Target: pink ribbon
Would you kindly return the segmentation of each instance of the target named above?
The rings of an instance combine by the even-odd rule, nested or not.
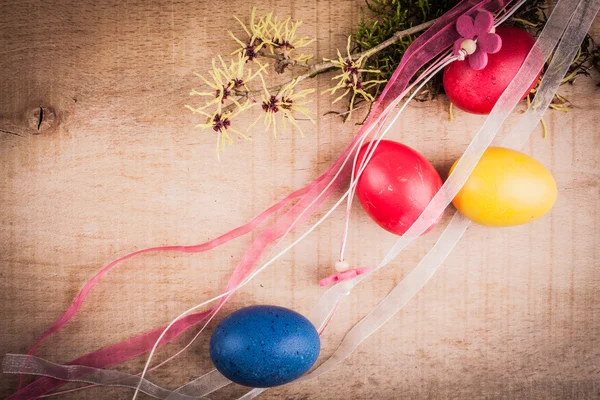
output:
[[[479,7],[494,10],[502,7],[504,2],[496,0],[464,0],[447,13],[440,17],[432,27],[415,40],[406,52],[399,66],[380,95],[366,121],[345,151],[328,170],[312,183],[288,196],[246,224],[231,231],[209,242],[192,246],[168,246],[151,248],[137,251],[110,263],[86,283],[68,309],[42,336],[34,345],[28,354],[32,354],[43,341],[59,330],[75,316],[90,291],[103,276],[119,263],[140,254],[151,252],[172,251],[195,253],[209,250],[256,229],[266,218],[280,210],[296,198],[301,196],[300,200],[287,212],[257,238],[246,252],[230,278],[226,290],[234,289],[244,279],[256,264],[269,245],[295,226],[305,221],[350,173],[350,165],[344,162],[349,155],[354,155],[357,150],[354,146],[364,133],[375,121],[389,103],[404,91],[410,80],[422,67],[449,47],[458,37],[454,24],[459,15],[474,13]],[[71,361],[66,364],[76,364],[99,368],[106,368],[126,361],[149,351],[165,327],[160,327],[122,342],[93,352]],[[42,377],[9,397],[12,400],[35,399],[44,394],[63,385],[66,382],[46,377]],[[190,315],[176,322],[163,339],[161,345],[168,343],[190,328],[204,320],[228,298],[224,297],[214,309]],[[382,121],[376,128],[374,133],[383,125]]]

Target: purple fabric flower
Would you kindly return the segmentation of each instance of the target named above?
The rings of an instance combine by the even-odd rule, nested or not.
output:
[[[493,54],[498,52],[502,45],[502,41],[499,35],[489,32],[493,29],[494,21],[493,15],[487,11],[480,11],[474,19],[466,14],[457,19],[456,28],[461,37],[454,44],[453,51],[454,55],[459,55],[461,47],[466,40],[471,40],[476,42],[476,48],[474,52],[468,56],[469,64],[472,69],[479,70],[484,69],[488,62],[488,53]]]

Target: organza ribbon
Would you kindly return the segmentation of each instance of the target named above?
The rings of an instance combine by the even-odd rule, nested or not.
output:
[[[524,142],[538,123],[551,101],[577,52],[600,7],[600,0],[560,0],[535,45],[516,77],[503,94],[479,132],[461,158],[468,162],[458,163],[454,171],[423,213],[402,238],[397,241],[377,268],[381,268],[390,262],[410,241],[405,238],[412,233],[414,239],[430,226],[424,222],[441,214],[466,180],[479,159],[491,142],[506,117],[518,102],[549,56],[559,40],[562,39],[545,74],[534,101],[529,109],[512,131],[503,144],[510,145]],[[382,302],[366,316],[347,334],[338,348],[330,358],[309,374],[299,378],[298,382],[312,379],[328,371],[351,354],[358,345],[378,329],[402,308],[431,278],[462,236],[471,222],[457,212],[432,249],[406,278],[398,284]],[[336,303],[332,300],[330,304],[321,302],[319,306],[329,310]],[[347,294],[351,288],[352,282],[339,289]],[[326,319],[324,311],[318,310],[321,320],[312,322],[318,323]],[[356,277],[357,282],[364,278]]]
[[[263,232],[251,245],[229,280],[227,290],[236,286],[241,282],[265,251],[269,245],[291,229],[294,225],[303,222],[322,203],[341,182],[347,174],[348,167],[344,166],[333,178],[320,180],[314,183],[308,193],[282,217],[277,220],[271,227]],[[118,364],[138,355],[143,354],[151,349],[166,327],[161,327],[151,331],[76,359],[68,363],[85,365],[93,367],[102,368]],[[34,399],[65,383],[55,379],[41,378],[9,397],[9,399]],[[176,322],[159,344],[164,345],[177,337],[186,330],[204,320],[210,315],[214,309],[205,312],[189,315]],[[227,298],[223,298],[215,308],[216,310]],[[76,306],[81,307],[81,301]],[[317,194],[324,194],[318,198]],[[60,321],[64,326],[64,321]]]
[[[504,143],[509,145],[514,142],[520,143],[528,137],[548,106],[575,56],[577,51],[597,13],[600,6],[600,1],[562,0],[557,6],[536,44],[513,82],[504,93],[479,133],[489,137],[489,142],[476,136],[462,158],[471,157],[480,150],[479,158],[492,141],[498,129],[537,74],[563,34],[563,38],[546,73],[534,102]],[[357,324],[346,336],[334,354],[326,361],[309,374],[302,377],[294,382],[300,382],[315,378],[325,373],[347,357],[367,338],[399,311],[431,278],[462,236],[470,223],[468,219],[456,212],[450,223],[429,253],[424,257],[416,268],[374,309]],[[340,286],[337,296],[324,296],[324,301],[319,302],[317,313],[320,319],[312,321],[318,326],[326,321],[331,309],[337,305],[339,294],[348,294],[354,284],[349,282]],[[445,186],[439,191],[446,191],[445,196],[441,198],[449,203],[456,194],[452,192],[453,180],[459,180],[463,170],[468,178],[470,163],[458,164]],[[402,243],[403,236],[392,248],[378,267],[382,267],[391,261],[409,242]],[[422,227],[413,228],[417,236],[429,227],[420,217],[414,225],[421,223]],[[251,399],[266,389],[254,389],[240,399]],[[440,202],[440,215],[447,205]],[[435,197],[427,208],[432,208],[436,203]],[[499,121],[495,126],[487,121]],[[424,219],[430,221],[435,214]],[[356,278],[356,283],[364,278]],[[426,208],[421,217],[427,213]],[[472,166],[477,164],[478,158]]]
[[[63,381],[78,382],[107,386],[131,388],[135,389],[139,385],[140,377],[121,372],[78,365],[60,365],[35,356],[14,354],[9,354],[3,359],[2,368],[4,373],[38,375],[42,375]],[[214,370],[173,391],[161,387],[145,379],[141,382],[140,391],[158,399],[173,400],[187,400],[203,398],[209,394],[227,385],[232,382],[215,370]]]
[[[395,255],[396,254],[402,250],[409,242],[406,242],[406,240],[404,237],[400,239],[396,245],[396,249],[393,248],[390,252],[382,262],[378,268],[381,267],[389,262]],[[346,287],[340,286],[343,290],[343,293],[341,294],[344,294],[350,290],[346,284]],[[251,265],[248,267],[247,265],[253,263],[249,262],[251,263],[247,263],[246,265],[248,269],[246,270],[248,271],[251,269],[252,265]],[[275,239],[269,241],[272,237],[267,236],[267,240],[266,241],[270,243],[271,242]],[[241,273],[242,279],[244,275],[244,273],[243,269]],[[405,239],[405,244],[402,244],[402,239]],[[432,217],[425,217],[424,219],[426,220]],[[250,253],[249,258],[252,258],[252,254],[251,255]],[[474,162],[474,166],[475,165],[478,159]],[[449,227],[454,226],[452,223],[451,224]],[[417,231],[419,230],[415,228],[414,230]],[[417,237],[420,233],[419,234],[415,234]],[[454,196],[451,196],[450,199]],[[465,156],[462,157],[465,158]],[[326,172],[325,176],[327,174]],[[441,263],[441,262],[442,261],[438,262]],[[357,280],[356,284],[358,282]],[[568,63],[567,66],[568,68]],[[484,127],[485,129],[485,124]],[[467,176],[468,178],[468,173]],[[449,204],[449,199],[448,202]],[[453,221],[454,223],[454,218]],[[425,228],[426,229],[428,226]],[[465,228],[466,230],[466,225]],[[458,235],[457,237],[459,237]],[[258,247],[260,247],[259,245]],[[562,78],[562,75],[561,76]],[[539,96],[539,93],[538,94]],[[551,99],[551,96],[550,97]],[[541,113],[540,114],[541,116]],[[503,123],[503,120],[502,121]],[[536,122],[537,124],[537,121]],[[490,141],[491,143],[491,140]],[[389,258],[390,257],[392,258]],[[443,259],[442,260],[443,262]]]
[[[350,196],[354,189],[355,182],[353,181],[350,186],[349,190],[342,197],[323,217],[306,232],[302,236],[272,259],[270,260],[253,273],[253,274],[246,279],[250,280],[257,274],[261,272],[265,268],[273,262],[280,256],[287,251],[301,240],[313,230],[343,201],[346,196]],[[366,134],[372,130],[373,126],[380,127],[379,121],[383,120],[401,99],[402,96],[399,96],[387,106],[383,113],[376,118],[378,119],[374,121],[372,126],[370,126],[360,140],[360,144],[365,140]],[[204,302],[186,311],[174,320],[171,324],[173,323],[182,316],[187,314],[187,313],[196,309],[201,306],[202,306],[208,303]],[[143,378],[149,365],[150,359],[152,358],[154,351],[154,347],[151,352],[147,363],[142,374]],[[359,177],[364,169],[364,164],[359,171]],[[133,398],[135,399],[139,390],[137,388]],[[245,281],[238,286],[238,288],[244,285],[247,282]],[[452,62],[449,58],[445,63]],[[370,154],[366,159],[368,163],[368,160],[371,156]],[[442,68],[443,66],[442,64],[437,68]],[[229,295],[232,293],[227,292],[229,293],[225,293]],[[441,37],[436,40],[441,40]],[[430,47],[427,49],[431,51]],[[398,118],[397,115],[394,120]],[[170,325],[166,328],[169,329]],[[355,157],[355,163],[356,161],[356,155]],[[421,85],[425,83],[423,82]],[[454,30],[450,31],[453,32]]]
[[[310,216],[310,211],[320,205],[343,179],[347,177],[349,171],[343,160],[356,151],[354,146],[364,133],[373,123],[377,115],[394,98],[392,94],[402,92],[408,81],[420,68],[438,54],[428,47],[441,32],[453,39],[452,24],[459,15],[476,7],[486,7],[494,1],[475,1],[469,0],[462,2],[447,14],[441,17],[434,26],[418,38],[409,49],[405,57],[374,106],[374,110],[346,150],[328,171],[308,186],[295,192],[260,215],[249,223],[210,242],[195,246],[168,246],[141,250],[114,261],[87,282],[69,308],[58,321],[47,330],[31,349],[30,354],[47,338],[62,328],[68,321],[74,317],[95,284],[107,273],[119,263],[136,255],[149,252],[174,251],[195,252],[208,250],[253,230],[266,218],[284,207],[297,197],[302,196],[301,200],[281,219],[268,229],[255,241],[234,272],[228,284],[228,289],[238,284],[252,268],[269,245],[278,238],[279,233],[291,229],[293,224],[303,222],[294,217],[302,212],[306,213],[304,220]],[[100,368],[109,367],[149,351],[164,326],[137,336],[126,341],[97,351],[71,361],[69,364],[82,364]],[[56,379],[41,378],[14,394],[10,399],[24,399],[35,398],[64,384]],[[190,315],[176,323],[171,329],[171,334],[163,340],[161,345],[169,342],[191,327],[206,319],[212,310],[207,312]],[[307,203],[312,204],[316,199],[320,200],[308,211]],[[328,185],[330,189],[321,195],[321,190]],[[333,175],[339,173],[338,178],[333,182]],[[399,77],[403,78],[397,83]]]
[[[106,267],[86,284],[69,309],[42,337],[32,348],[31,354],[42,341],[52,334],[57,331],[73,317],[94,285],[107,273],[120,262],[139,254],[154,251],[177,251],[192,252],[205,251],[253,229],[264,219],[284,206],[294,198],[311,189],[333,173],[343,156],[334,166],[314,183],[294,193],[262,214],[250,223],[215,240],[202,245],[194,246],[170,246],[142,250],[126,256],[110,264]],[[124,342],[101,350],[79,358],[71,362],[98,366],[102,367],[114,365],[148,350],[148,343],[153,342],[162,327]],[[483,7],[492,2],[476,2],[468,1],[462,3],[442,18],[429,30],[422,35],[410,48],[400,67],[386,88],[394,87],[396,78],[400,75],[403,66],[412,60],[415,70],[422,66],[413,61],[413,55],[417,54],[421,63],[428,62],[433,56],[429,47],[422,53],[417,50],[430,43],[434,39],[441,43],[440,38],[435,36],[443,32],[447,35],[452,35],[451,23],[450,19],[455,18],[465,12],[465,7]],[[180,321],[173,327],[170,335],[164,338],[161,344],[168,342],[190,327],[205,319],[209,313],[201,313],[188,316]],[[247,253],[228,284],[228,288],[232,287],[243,278],[252,267],[252,258],[259,252],[255,246]],[[33,397],[36,391],[41,394],[49,383],[41,379],[27,388]],[[386,93],[381,95],[374,109],[379,109],[388,102]],[[404,83],[399,86],[405,86],[412,71],[404,75]],[[266,243],[273,237],[272,232],[267,232]],[[16,395],[27,396],[25,389]],[[368,119],[372,121],[376,113],[372,113]],[[59,386],[59,382],[52,382],[53,387]],[[369,126],[367,122],[361,132]]]
[[[514,98],[519,98],[524,90],[519,85],[529,86],[528,78],[536,76],[544,61],[555,47],[557,41],[563,36],[539,88],[533,103],[502,144],[512,147],[527,140],[530,134],[549,105],[563,77],[566,73],[584,37],[600,7],[600,0],[579,2],[575,0],[561,0],[557,5],[538,41],[514,81],[504,93],[494,110],[489,118],[502,118],[503,107],[515,107],[510,105]],[[317,377],[331,369],[345,358],[363,341],[401,309],[430,279],[454,247],[471,222],[456,212],[451,221],[432,249],[409,275],[373,310],[347,334],[342,343],[334,355],[312,372],[296,381],[299,382]],[[136,387],[139,377],[98,369],[88,369],[85,379],[71,377],[68,373],[73,368],[86,368],[61,366],[36,358],[34,363],[28,367],[23,363],[29,356],[19,355],[9,355],[5,360],[3,367],[5,372],[17,372],[27,367],[26,373],[42,373],[67,380],[90,382],[107,385],[120,378],[119,386]],[[197,398],[218,389],[229,382],[214,370],[206,375],[173,392],[158,387],[144,380],[141,387],[143,391],[157,398],[180,399]],[[484,152],[498,130],[485,123],[478,135],[482,132],[492,136],[488,143],[483,142]],[[383,267],[399,250],[394,246],[378,267]],[[245,399],[254,397],[266,389],[254,389],[241,398]],[[347,293],[353,288],[344,282],[338,286]],[[449,181],[459,174],[462,167],[457,166]],[[331,304],[321,301],[318,306],[327,308]],[[576,12],[571,16],[570,12],[574,7]],[[189,388],[185,393],[180,390],[185,387]],[[320,326],[319,321],[314,321],[316,326]],[[448,194],[450,200],[454,195]],[[322,300],[331,297],[324,296]],[[566,29],[563,28],[570,21]]]

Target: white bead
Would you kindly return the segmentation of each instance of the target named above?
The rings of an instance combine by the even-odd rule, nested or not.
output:
[[[344,272],[350,269],[350,266],[348,262],[346,261],[337,261],[335,264],[335,270],[338,272]]]
[[[476,45],[475,41],[470,39],[467,39],[462,42],[460,47],[467,52],[468,55],[470,55],[474,53],[476,49]]]

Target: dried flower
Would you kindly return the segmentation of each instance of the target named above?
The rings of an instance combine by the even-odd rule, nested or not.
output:
[[[226,78],[234,90],[239,90],[243,88],[248,91],[247,83],[248,83],[261,74],[266,73],[267,64],[261,65],[253,74],[252,68],[246,66],[248,59],[240,53],[238,53],[237,60],[232,60],[228,67],[221,56],[218,56],[222,66],[220,70],[221,74]]]
[[[235,92],[241,89],[248,90],[246,84],[262,73],[269,64],[262,65],[258,70],[253,73],[251,68],[246,68],[247,58],[239,53],[237,59],[232,61],[228,66],[220,55],[218,58],[222,67],[217,67],[215,58],[212,61],[212,68],[209,72],[211,80],[206,79],[203,75],[195,74],[207,85],[213,90],[204,92],[193,89],[189,95],[195,95],[213,98],[197,109],[203,110],[211,106],[216,105],[216,112],[220,112],[222,106],[226,100],[231,100],[236,106],[241,107],[237,101],[233,96]]]
[[[256,59],[259,55],[260,50],[265,46],[270,44],[273,36],[272,12],[256,20],[256,9],[253,7],[251,14],[249,26],[246,26],[240,19],[235,16],[234,17],[240,24],[248,36],[247,40],[243,41],[238,38],[230,31],[228,31],[229,35],[241,46],[231,54],[235,54],[240,53],[247,58],[247,61],[254,61],[258,63]]]
[[[212,69],[208,72],[210,76],[210,80],[198,73],[195,74],[208,86],[213,89],[210,91],[206,91],[202,92],[194,89],[190,92],[191,96],[197,95],[212,98],[212,99],[196,110],[202,110],[215,104],[219,110],[224,101],[229,98],[231,91],[231,85],[224,77],[219,69],[216,65],[216,60],[212,59]]]
[[[380,74],[379,70],[363,68],[367,56],[364,54],[354,60],[350,50],[351,37],[348,37],[347,48],[347,57],[343,58],[338,48],[338,60],[323,59],[331,62],[343,72],[333,77],[332,80],[337,80],[337,84],[322,93],[330,92],[333,96],[339,90],[344,90],[343,94],[336,98],[333,102],[334,104],[351,92],[351,99],[349,105],[349,112],[347,118],[349,118],[354,107],[356,96],[359,95],[369,101],[373,101],[375,97],[366,90],[386,81],[382,80],[373,80],[363,81],[363,74],[367,73],[374,74]]]
[[[276,95],[270,93],[261,75],[263,86],[262,102],[261,106],[265,116],[259,115],[253,123],[248,128],[249,131],[262,117],[267,130],[272,129],[274,136],[277,136],[277,114],[280,113],[284,130],[288,121],[299,130],[303,137],[303,131],[299,126],[296,118],[293,113],[298,113],[306,117],[314,124],[315,122],[310,114],[310,110],[303,106],[311,102],[310,100],[305,100],[306,96],[315,91],[315,89],[307,89],[296,91],[296,87],[299,82],[298,78],[293,80],[281,88]]]
[[[229,144],[233,143],[234,136],[245,139],[250,138],[233,127],[232,120],[240,113],[256,105],[260,105],[265,115],[260,115],[247,129],[251,129],[262,116],[267,129],[272,129],[275,136],[277,132],[277,123],[280,115],[283,128],[289,122],[302,132],[295,117],[302,115],[314,123],[309,110],[304,106],[311,101],[305,99],[314,89],[297,90],[297,85],[304,77],[297,78],[284,85],[279,85],[277,94],[267,87],[264,75],[268,66],[257,61],[257,57],[262,56],[275,59],[275,70],[280,73],[288,66],[304,63],[312,56],[305,54],[295,54],[295,50],[308,46],[314,39],[298,36],[297,32],[302,23],[288,18],[280,20],[271,12],[259,18],[253,8],[248,25],[244,24],[239,18],[233,17],[239,22],[247,36],[244,40],[229,32],[230,36],[238,43],[239,48],[232,53],[235,59],[226,62],[221,55],[212,60],[212,67],[207,76],[198,75],[209,88],[204,91],[192,89],[191,95],[204,97],[208,100],[199,107],[185,106],[190,110],[206,117],[207,121],[197,126],[203,129],[212,129],[217,135],[217,156]],[[248,83],[257,77],[261,78],[262,90],[250,90]],[[249,66],[248,61],[256,62],[260,66],[255,72]],[[261,98],[255,99],[255,93],[262,93]]]
[[[216,148],[217,156],[220,160],[220,152],[224,150],[227,144],[232,144],[233,140],[231,136],[232,133],[243,139],[250,140],[249,137],[240,131],[232,127],[232,120],[237,114],[255,105],[251,102],[247,102],[243,105],[241,105],[234,111],[228,110],[223,112],[217,111],[210,114],[198,108],[194,108],[188,105],[185,107],[194,112],[205,116],[208,118],[206,123],[196,125],[198,128],[205,129],[211,128],[217,135],[217,144]]]
[[[260,56],[268,56],[263,53],[266,48],[271,54],[271,58],[276,58],[275,69],[278,73],[283,73],[284,70],[291,65],[304,64],[312,58],[312,54],[301,53],[296,55],[299,49],[306,47],[316,40],[307,36],[299,37],[297,33],[298,29],[302,25],[302,21],[293,21],[291,17],[281,20],[271,12],[259,18],[256,15],[256,10],[254,7],[251,14],[249,25],[244,24],[241,20],[235,17],[244,30],[247,36],[246,41],[237,37],[231,32],[229,32],[230,36],[237,42],[239,48],[235,50],[233,54],[240,53],[246,56],[248,61],[260,62],[256,59]]]
[[[307,36],[301,37],[297,37],[297,30],[302,25],[302,21],[292,21],[290,16],[283,21],[278,22],[276,18],[272,21],[273,35],[270,46],[271,52],[276,51],[284,56],[285,59],[290,59],[300,63],[305,63],[312,58],[312,54],[304,54],[302,53],[295,56],[292,56],[293,51],[307,46],[314,42],[316,39]]]

